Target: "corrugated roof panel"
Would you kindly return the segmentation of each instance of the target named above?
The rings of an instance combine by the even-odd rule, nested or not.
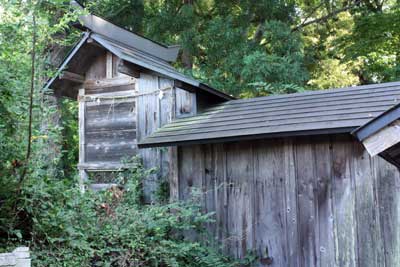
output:
[[[247,139],[270,136],[288,136],[303,133],[312,134],[336,132],[348,132],[366,123],[400,102],[400,82],[389,83],[338,89],[315,91],[285,95],[234,100],[223,103],[211,108],[196,116],[178,120],[161,128],[151,136],[139,143],[140,147],[172,145],[190,143],[205,143],[215,141],[233,140],[246,138]]]

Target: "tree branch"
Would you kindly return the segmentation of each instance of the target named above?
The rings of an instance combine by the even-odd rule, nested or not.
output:
[[[33,30],[32,41],[31,64],[31,71],[30,92],[29,113],[28,126],[27,147],[25,159],[25,165],[22,174],[21,174],[19,183],[21,184],[23,181],[26,175],[30,158],[31,152],[31,143],[32,133],[33,107],[33,103],[35,80],[35,70],[36,48],[36,33],[37,29],[36,24],[36,18],[35,11],[33,11],[32,20],[33,18]]]
[[[324,22],[340,13],[351,9],[357,6],[360,2],[360,0],[358,0],[353,4],[334,11],[326,15],[316,19],[309,21],[304,20],[302,23],[292,29],[292,32],[297,31],[305,27],[315,23]]]

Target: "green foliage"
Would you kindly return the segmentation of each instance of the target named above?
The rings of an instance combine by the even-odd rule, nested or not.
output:
[[[26,225],[23,228],[30,228],[29,232],[24,232],[19,229],[12,229],[18,239],[24,238],[33,251],[33,262],[38,266],[167,266],[239,266],[239,264],[220,254],[205,243],[186,239],[183,233],[189,231],[203,232],[203,224],[212,221],[209,214],[202,214],[200,206],[196,205],[196,200],[166,204],[143,205],[140,200],[142,192],[141,181],[148,173],[143,170],[141,166],[137,166],[123,175],[128,177],[122,187],[100,192],[81,192],[75,181],[68,179],[60,180],[44,176],[32,177],[25,182],[20,195],[18,209],[19,213],[24,215]],[[7,243],[2,240],[2,244]]]
[[[303,63],[303,56],[301,40],[299,34],[291,34],[290,23],[294,14],[294,2],[290,1],[265,0],[256,2],[252,1],[143,1],[144,7],[144,14],[140,10],[134,15],[143,20],[141,33],[155,40],[166,43],[176,43],[182,46],[183,52],[177,66],[185,73],[212,85],[219,89],[236,96],[251,96],[264,95],[270,93],[286,93],[304,87],[308,74]],[[108,12],[110,6],[106,0],[101,0],[96,10],[111,20],[120,22],[121,18]],[[262,90],[253,84],[257,82],[265,82],[271,91]],[[126,4],[122,2],[113,2],[112,9],[118,9]],[[131,22],[126,27],[136,29]]]
[[[369,83],[376,82],[392,81],[400,78],[400,68],[399,64],[400,56],[399,48],[400,44],[400,8],[398,5],[393,8],[377,13],[369,13],[355,17],[355,22],[354,33],[347,38],[344,38],[342,46],[344,47],[346,54],[346,59],[351,61],[360,60],[363,62],[362,74],[362,79]]]
[[[239,262],[233,262],[215,251],[209,237],[198,243],[185,238],[185,233],[196,231],[203,234],[203,225],[211,220],[212,214],[204,215],[194,200],[186,203],[168,203],[168,180],[162,182],[157,193],[159,203],[148,206],[141,204],[141,180],[148,174],[139,167],[117,177],[125,188],[98,193],[89,192],[82,195],[75,177],[78,153],[77,104],[72,100],[55,101],[49,93],[39,89],[55,69],[48,66],[52,62],[51,51],[61,51],[76,41],[76,32],[68,24],[77,20],[78,14],[69,10],[68,1],[14,1],[0,0],[0,252],[24,243],[32,247],[35,266],[238,266]],[[260,1],[240,0],[171,0],[118,0],[87,1],[89,9],[128,29],[160,42],[181,45],[183,50],[175,66],[185,73],[238,97],[246,97],[297,92],[307,89],[323,89],[399,79],[400,10],[398,2],[365,0],[344,12],[333,12],[349,4],[341,1],[264,0]],[[32,41],[33,31],[38,36],[35,83],[33,133],[31,140],[27,140]],[[33,152],[30,161],[25,161],[27,142],[32,142]],[[302,23],[323,17],[327,18],[298,29]],[[35,29],[32,25],[33,13],[38,23]],[[26,167],[27,175],[23,181],[21,174]],[[251,257],[241,264],[249,265]]]
[[[317,89],[323,89],[339,87],[344,87],[351,86],[358,83],[359,79],[356,74],[352,73],[351,70],[357,69],[350,64],[342,63],[336,59],[326,59],[320,61],[320,67],[313,73],[315,77],[307,82],[312,86]]]

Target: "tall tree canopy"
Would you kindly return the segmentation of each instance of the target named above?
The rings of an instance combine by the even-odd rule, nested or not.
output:
[[[308,89],[321,89],[396,80],[399,75],[399,61],[398,48],[400,30],[399,25],[399,2],[391,0],[387,1],[361,0],[348,1],[302,0],[262,0],[258,1],[242,0],[227,1],[199,0],[174,0],[170,1],[124,0],[120,1],[100,0],[92,1],[86,0],[85,4],[94,12],[120,25],[158,41],[169,44],[179,44],[183,47],[178,67],[197,78],[231,94],[245,97],[278,93],[285,93]]]
[[[0,251],[24,242],[33,249],[37,266],[121,266],[130,262],[142,266],[244,266],[246,262],[234,264],[224,256],[198,243],[184,242],[175,234],[178,230],[196,228],[199,223],[209,220],[194,206],[158,205],[144,207],[136,203],[141,194],[139,187],[142,170],[135,174],[129,188],[135,193],[117,201],[110,195],[81,195],[75,180],[78,144],[77,103],[67,100],[57,101],[41,88],[71,44],[79,38],[71,24],[79,17],[66,0],[0,0]],[[127,29],[166,44],[179,44],[183,49],[175,66],[185,73],[237,97],[248,97],[398,80],[400,76],[400,0],[157,0],[84,0],[87,9]],[[110,204],[116,211],[117,222],[102,210]],[[58,113],[62,113],[63,121],[59,121]],[[140,252],[132,254],[132,247]]]

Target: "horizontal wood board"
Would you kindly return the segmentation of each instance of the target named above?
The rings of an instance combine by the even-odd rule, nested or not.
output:
[[[319,266],[398,266],[400,262],[400,203],[399,171],[393,166],[379,157],[371,158],[361,144],[353,140],[350,135],[328,135],[324,136],[287,138],[215,144],[184,146],[178,148],[178,186],[172,190],[177,191],[180,199],[189,199],[191,192],[201,190],[201,203],[205,212],[214,212],[215,223],[207,224],[208,231],[223,246],[223,250],[233,256],[241,258],[245,256],[248,250],[255,250],[260,259],[257,266],[264,266],[272,260],[271,266],[302,266],[306,267]]]
[[[137,151],[136,132],[136,104],[134,98],[129,98],[106,100],[99,98],[98,100],[85,102],[85,163],[96,162],[110,162],[119,163],[136,155]]]

